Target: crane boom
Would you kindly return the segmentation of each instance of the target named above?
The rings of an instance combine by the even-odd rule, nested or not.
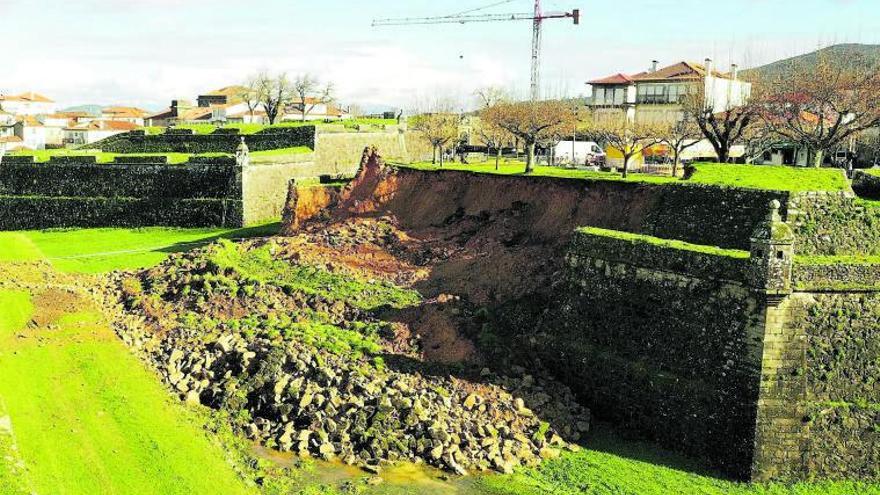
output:
[[[392,18],[382,19],[376,19],[372,21],[372,27],[410,25],[437,24],[461,24],[479,22],[515,21],[530,20],[537,20],[538,18],[532,13],[525,13],[483,14],[431,17]],[[574,15],[568,12],[551,12],[543,15],[540,19],[570,18]]]
[[[532,21],[533,27],[531,58],[531,98],[534,102],[540,98],[540,72],[542,32],[542,24],[544,20],[572,18],[575,25],[579,25],[580,17],[580,9],[575,9],[570,12],[542,12],[540,0],[535,0],[534,12],[526,13],[486,14],[461,14],[433,17],[417,17],[376,19],[371,22],[373,27],[412,25],[443,24],[456,24],[513,21]]]

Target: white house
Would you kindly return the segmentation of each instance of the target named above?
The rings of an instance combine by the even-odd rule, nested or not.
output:
[[[351,114],[346,110],[332,103],[322,103],[317,99],[306,96],[305,105],[308,110],[305,120],[343,120],[352,118]],[[281,120],[286,121],[296,121],[302,119],[302,110],[303,106],[302,102],[295,102],[286,106],[284,114]]]
[[[145,121],[145,117],[148,113],[141,109],[133,107],[117,106],[110,106],[102,109],[100,120],[111,121],[128,122],[143,128]]]
[[[115,135],[135,130],[138,126],[130,122],[97,120],[88,123],[71,126],[64,129],[64,136],[63,141],[66,146],[76,146],[90,144]]]
[[[31,115],[29,116],[54,114],[56,111],[56,103],[52,100],[44,96],[34,92],[28,92],[17,95],[0,94],[0,108],[7,112],[17,115]]]
[[[718,112],[744,104],[751,95],[751,84],[739,79],[737,65],[732,65],[729,73],[721,73],[714,69],[711,59],[706,59],[705,63],[681,62],[660,69],[655,60],[649,70],[633,75],[617,74],[587,82],[592,88],[592,98],[590,104],[598,114],[610,116],[624,114],[630,122],[658,123],[673,123],[681,118],[684,98],[689,94],[696,94],[701,88],[707,104]]]
[[[46,148],[47,141],[46,138],[46,128],[35,116],[24,116],[19,118],[15,124],[15,135],[21,139],[23,147],[32,150],[42,150]]]
[[[22,139],[15,135],[15,116],[9,113],[0,110],[0,155],[5,152],[21,148],[24,145]]]

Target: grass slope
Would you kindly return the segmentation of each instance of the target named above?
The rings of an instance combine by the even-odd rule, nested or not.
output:
[[[519,471],[512,475],[486,477],[481,483],[488,493],[526,495],[571,495],[580,494],[603,495],[855,495],[880,495],[880,486],[860,483],[840,482],[799,483],[790,485],[776,484],[751,485],[723,480],[707,472],[696,462],[673,453],[667,452],[647,443],[622,439],[609,429],[601,427],[587,438],[588,448],[576,453],[567,453],[558,459],[545,462],[538,468]]]
[[[732,258],[745,259],[749,258],[749,251],[740,250],[726,249],[714,246],[700,245],[672,239],[666,239],[645,235],[599,228],[593,227],[582,227],[577,230],[589,235],[612,238],[627,241],[633,243],[649,244],[672,249],[697,252],[710,255],[731,257]]]
[[[767,166],[702,163],[696,165],[696,171],[689,180],[682,180],[668,176],[632,173],[625,179],[617,172],[602,172],[543,166],[536,166],[530,175],[535,176],[635,182],[661,184],[697,184],[756,189],[797,192],[804,191],[849,191],[850,186],[842,170],[829,168],[816,169],[779,166]],[[493,161],[468,164],[452,163],[444,164],[442,169],[451,170],[461,170],[483,173],[506,175],[523,175],[525,164],[519,161],[503,160],[497,171]],[[440,170],[440,166],[426,162],[420,162],[403,166],[424,170]]]
[[[98,273],[121,269],[136,269],[158,264],[173,252],[185,251],[221,238],[241,238],[274,235],[280,227],[276,222],[263,225],[240,229],[225,229],[207,228],[191,229],[156,227],[131,229],[113,228],[87,229],[57,229],[41,231],[9,232],[0,232],[0,262],[48,260],[60,271],[72,273]]]
[[[153,375],[121,344],[94,312],[71,313],[58,319],[53,327],[34,330],[37,334],[22,339],[12,334],[22,326],[22,309],[27,306],[18,299],[19,305],[0,305],[0,321],[15,321],[12,325],[4,324],[0,347],[5,350],[0,357],[0,395],[10,415],[21,457],[27,467],[28,478],[37,493],[56,494],[128,493],[135,494],[248,493],[224,458],[223,450],[211,443],[191,415],[175,404]]]

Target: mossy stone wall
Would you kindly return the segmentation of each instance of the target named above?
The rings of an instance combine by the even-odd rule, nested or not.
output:
[[[54,161],[38,164],[6,163],[0,164],[0,195],[32,196],[150,198],[230,198],[239,195],[234,163],[218,163],[171,165],[163,164],[154,159],[152,163],[144,163],[143,158],[134,163],[95,164],[93,156],[92,163],[88,164],[71,161]]]
[[[116,227],[161,226],[195,227],[212,226],[242,226],[242,201],[230,199],[135,198],[42,197],[0,196],[0,230],[27,230],[51,228],[84,227]]]
[[[749,478],[751,469],[761,361],[761,301],[741,282],[747,260],[715,256],[598,236],[576,235],[568,254],[567,281],[559,292],[561,301],[539,330],[537,347],[545,363],[580,394],[597,416],[677,450],[709,460],[713,465],[740,478]]]
[[[789,211],[787,221],[791,224],[797,238],[797,251],[799,255],[839,255],[856,254],[867,255],[880,254],[880,207],[875,207],[847,193],[800,193],[791,197],[788,206]]]
[[[747,273],[752,260],[579,232],[574,237],[566,258],[568,267],[564,283],[557,290],[557,305],[543,319],[534,337],[536,354],[582,396],[596,415],[677,450],[700,457],[735,477],[753,480],[831,478],[880,479],[880,296],[876,265],[855,263],[840,265],[796,265],[793,274],[795,292],[782,294],[757,287]]]

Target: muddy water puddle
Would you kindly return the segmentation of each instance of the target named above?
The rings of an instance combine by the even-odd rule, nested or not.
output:
[[[254,452],[259,457],[273,462],[280,466],[295,469],[302,469],[303,487],[314,485],[327,485],[339,487],[348,482],[365,487],[364,493],[374,495],[389,495],[418,493],[420,495],[457,495],[486,493],[479,488],[478,477],[455,477],[428,466],[403,462],[384,468],[379,475],[374,475],[354,466],[350,466],[338,461],[308,460],[309,467],[303,469],[302,464],[303,459],[291,453],[275,451],[261,446],[254,446]],[[381,478],[381,482],[375,483],[377,478]]]

